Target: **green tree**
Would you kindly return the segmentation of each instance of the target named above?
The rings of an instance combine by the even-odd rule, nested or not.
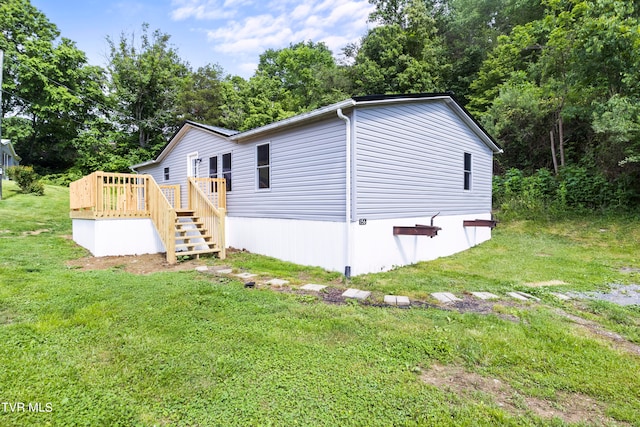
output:
[[[293,44],[286,48],[276,50],[270,49],[261,54],[257,70],[253,79],[259,80],[258,86],[263,86],[265,78],[275,83],[274,90],[269,98],[273,101],[279,103],[284,110],[296,113],[310,110],[345,98],[347,88],[343,86],[345,82],[331,52],[325,44],[310,41]]]
[[[470,84],[476,79],[482,63],[496,46],[500,36],[509,34],[515,26],[523,25],[541,18],[544,14],[544,6],[540,0],[450,0],[440,3],[440,7],[434,16],[437,22],[440,33],[444,40],[448,56],[452,63],[451,79],[447,86],[464,100],[468,97]]]
[[[110,76],[111,92],[117,114],[113,117],[113,121],[119,123],[119,129],[125,136],[124,146],[131,148],[137,147],[150,150],[151,156],[161,149],[166,140],[179,124],[180,120],[177,108],[179,96],[187,81],[189,67],[179,58],[177,51],[169,44],[170,36],[156,29],[149,35],[148,24],[143,24],[139,45],[136,41],[135,35],[128,36],[123,33],[117,43],[109,38],[110,54],[108,69]]]
[[[3,98],[3,113],[17,118],[6,121],[5,134],[15,139],[17,149],[25,164],[32,164],[43,172],[60,172],[72,166],[78,157],[73,142],[87,127],[88,123],[101,114],[100,107],[104,101],[104,76],[102,68],[87,65],[86,55],[75,47],[75,43],[68,39],[59,37],[58,29],[40,12],[24,0],[8,0],[0,3],[0,20],[3,30],[0,34],[0,47],[7,53],[3,86],[6,92]]]
[[[576,0],[547,0],[544,17],[524,25],[516,26],[509,36],[502,36],[497,46],[484,63],[472,88],[475,92],[469,105],[470,109],[480,113],[485,124],[501,129],[515,129],[519,131],[498,135],[505,149],[526,150],[511,159],[529,158],[531,168],[548,166],[550,162],[537,156],[546,144],[549,159],[561,166],[573,164],[590,168],[614,181],[637,182],[638,173],[633,161],[638,151],[638,113],[633,106],[640,97],[637,75],[640,65],[640,29],[637,5],[633,2],[602,0],[595,2]],[[535,94],[536,101],[528,104],[532,122],[540,125],[532,128],[510,119],[519,116],[518,109],[521,105],[513,102],[513,89],[526,87],[529,94]],[[525,137],[524,129],[532,129],[535,133]],[[522,167],[524,164],[506,164],[505,167]],[[635,191],[640,195],[640,186],[636,185]]]
[[[350,72],[355,94],[413,93],[418,92],[445,91],[449,78],[450,64],[446,56],[442,39],[438,36],[436,23],[423,0],[408,0],[404,1],[373,1],[377,8],[370,16],[370,20],[382,21],[383,25],[371,29],[363,38],[359,46],[350,46],[344,52],[354,60]]]
[[[179,104],[178,117],[187,120],[191,120],[213,125],[222,126],[221,110],[223,103],[223,91],[222,84],[224,71],[218,64],[214,65],[207,65],[189,74],[185,80],[185,84],[179,94]]]

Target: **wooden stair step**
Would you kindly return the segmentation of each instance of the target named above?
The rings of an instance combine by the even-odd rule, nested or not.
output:
[[[193,248],[200,246],[206,246],[210,249],[215,249],[215,243],[183,243],[181,244],[176,244],[175,246],[176,250],[180,248],[182,249],[186,249]]]
[[[195,234],[192,236],[176,236],[176,240],[185,240],[198,239],[202,239],[206,241],[213,239],[213,236],[210,234]]]
[[[217,248],[213,249],[201,250],[199,250],[184,251],[176,252],[176,256],[187,256],[204,254],[213,253],[217,253],[221,251],[221,249]]]
[[[181,210],[176,210],[176,215],[179,217],[192,216],[196,213],[192,210],[188,210],[180,209]]]
[[[203,236],[209,236],[211,235],[205,232],[208,230],[198,227],[200,228],[182,229],[175,229],[176,237],[180,236],[192,237],[196,237],[197,235],[187,236],[185,234],[191,232],[195,232],[199,233],[198,235]]]
[[[199,216],[193,215],[189,215],[187,216],[178,216],[176,219],[176,223],[190,223],[188,222],[182,221],[180,220],[188,219],[192,221],[199,219]]]
[[[174,226],[178,229],[180,229],[187,225],[193,225],[197,227],[195,228],[200,228],[204,226],[204,224],[205,223],[197,221],[199,222],[191,222],[187,223],[177,222]]]

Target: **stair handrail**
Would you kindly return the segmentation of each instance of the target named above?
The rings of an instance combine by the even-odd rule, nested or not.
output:
[[[204,222],[204,229],[211,233],[215,240],[216,246],[220,251],[219,258],[226,259],[225,238],[225,225],[226,209],[222,207],[217,208],[209,199],[202,189],[197,185],[197,181],[193,177],[189,177],[188,184],[188,192],[189,210],[194,211],[194,215]],[[225,184],[224,180],[217,179],[219,187],[225,188]],[[219,205],[226,206],[225,200]],[[224,193],[222,193],[221,197],[224,197]]]
[[[147,182],[146,190],[148,207],[151,218],[166,249],[166,259],[169,264],[174,264],[177,262],[175,237],[175,226],[177,218],[176,211],[166,197],[157,183],[151,175],[144,175],[148,177]]]

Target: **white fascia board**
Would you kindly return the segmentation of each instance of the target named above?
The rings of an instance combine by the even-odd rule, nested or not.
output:
[[[347,108],[355,106],[356,102],[352,99],[348,99],[348,100],[337,103],[285,119],[257,128],[240,133],[229,137],[231,140],[238,141],[278,129],[286,127],[334,112],[342,108]]]
[[[129,166],[129,170],[130,169],[137,172],[137,170],[136,169],[154,164],[156,163],[156,160],[150,160],[145,162]]]
[[[215,132],[214,130],[208,129],[206,127],[196,126],[196,124],[186,121],[183,125],[175,134],[156,159],[151,160],[138,164],[128,167],[133,170],[143,167],[149,166],[154,164],[159,163],[171,152],[184,136],[190,129],[196,129],[211,133],[216,135],[222,138],[229,138],[225,136]]]

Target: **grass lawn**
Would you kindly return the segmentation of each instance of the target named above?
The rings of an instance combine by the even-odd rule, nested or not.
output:
[[[390,293],[430,302],[430,292],[451,291],[460,294],[478,290],[500,293],[519,289],[541,297],[540,303],[519,303],[505,299],[492,303],[487,313],[430,308],[399,309],[354,303],[328,304],[313,296],[262,289],[245,289],[241,281],[189,271],[133,275],[120,268],[88,271],[67,266],[67,262],[88,254],[72,242],[67,189],[47,185],[45,197],[19,194],[12,183],[5,183],[0,215],[0,426],[162,426],[269,425],[384,426],[399,425],[524,426],[599,425],[640,427],[640,308],[593,301],[558,302],[549,292],[601,290],[612,284],[639,283],[640,221],[636,218],[583,218],[558,222],[501,222],[492,240],[461,254],[384,273],[358,277],[345,284],[336,274],[245,253],[233,253],[223,264],[291,281],[293,287],[306,283],[324,283],[336,288],[356,287],[373,291],[373,303]],[[529,283],[551,281],[567,283],[533,288]],[[217,259],[206,259],[208,264],[221,264]]]

